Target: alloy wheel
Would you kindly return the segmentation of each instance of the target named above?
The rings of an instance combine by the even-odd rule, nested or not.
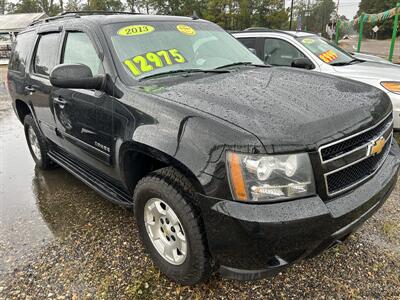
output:
[[[174,265],[180,265],[185,261],[187,254],[187,242],[184,230],[180,220],[171,207],[162,200],[157,198],[150,198],[144,206],[144,220],[147,233],[152,243],[158,252],[165,260]]]

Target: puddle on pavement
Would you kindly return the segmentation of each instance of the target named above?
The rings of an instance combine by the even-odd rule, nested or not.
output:
[[[23,127],[15,115],[9,103],[0,98],[0,274],[12,272],[16,268],[24,263],[28,256],[32,254],[41,247],[51,242],[56,238],[63,238],[82,227],[89,222],[87,214],[96,214],[97,209],[101,211],[104,207],[119,210],[119,208],[108,203],[92,190],[61,168],[45,171],[36,168],[29,152],[25,139]]]

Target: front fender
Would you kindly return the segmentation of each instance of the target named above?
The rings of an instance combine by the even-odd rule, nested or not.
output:
[[[145,98],[135,98],[135,107],[124,105],[124,112],[129,111],[130,116],[125,115],[120,127],[124,128],[120,135],[125,142],[134,144],[148,155],[155,156],[160,160],[171,162],[172,161],[182,165],[195,176],[208,195],[226,195],[226,191],[219,190],[217,182],[226,182],[225,165],[225,153],[227,149],[248,153],[257,153],[264,152],[263,146],[255,136],[241,128],[224,120],[207,114],[203,112],[162,99],[156,104],[153,97]]]

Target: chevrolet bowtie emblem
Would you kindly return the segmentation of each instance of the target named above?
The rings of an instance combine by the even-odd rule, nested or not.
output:
[[[370,149],[370,155],[376,155],[382,152],[383,148],[385,145],[386,141],[384,137],[380,137],[380,138],[376,140],[371,144]]]

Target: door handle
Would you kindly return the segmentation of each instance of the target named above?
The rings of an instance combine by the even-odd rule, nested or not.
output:
[[[31,94],[35,92],[36,91],[35,88],[34,88],[31,86],[25,86],[25,91],[29,94]]]
[[[65,105],[68,103],[67,101],[60,97],[55,97],[54,96],[53,101],[63,107]]]

